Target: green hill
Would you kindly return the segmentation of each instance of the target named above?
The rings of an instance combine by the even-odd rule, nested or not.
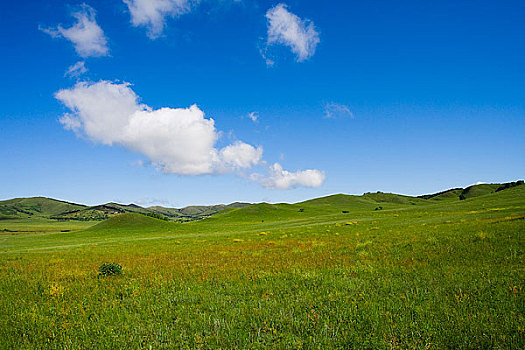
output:
[[[418,197],[426,200],[430,199],[435,200],[458,200],[461,194],[464,189],[462,188],[454,188],[452,189],[451,189],[436,193],[432,194],[424,195]]]
[[[18,198],[2,201],[0,201],[0,214],[5,217],[16,218],[24,218],[31,217],[48,218],[66,212],[79,210],[84,208],[87,206],[43,197],[32,197],[30,198]]]
[[[190,206],[183,208],[169,208],[158,206],[144,208],[134,204],[125,205],[116,203],[109,203],[93,206],[88,206],[42,197],[22,198],[0,201],[0,220],[13,219],[28,219],[36,218],[40,219],[66,221],[70,220],[87,221],[102,221],[126,213],[137,213],[178,222],[184,222],[204,219],[221,213],[227,217],[236,217],[242,221],[259,220],[280,220],[290,217],[304,218],[319,215],[335,214],[339,212],[348,213],[364,210],[394,209],[409,205],[424,205],[431,204],[441,201],[452,202],[484,196],[522,186],[525,183],[522,180],[500,184],[481,184],[469,186],[465,188],[455,188],[431,194],[414,197],[382,192],[366,193],[360,196],[353,195],[337,194],[305,201],[294,204],[276,204],[272,205],[265,203],[253,204],[236,202],[228,205]]]
[[[371,206],[370,201],[366,200],[360,196],[340,194],[332,195],[314,199],[301,202],[296,204],[303,206],[324,207],[328,207],[341,209],[350,208],[367,208]]]
[[[105,204],[87,207],[77,210],[65,212],[58,215],[53,216],[52,219],[63,220],[80,220],[84,221],[95,220],[103,220],[125,213],[134,213],[147,214],[152,211],[133,204],[127,205],[112,203]]]
[[[111,232],[121,231],[126,233],[131,232],[135,233],[148,232],[160,230],[171,230],[177,224],[168,222],[136,213],[125,213],[110,218],[102,222],[91,227],[86,231]]]
[[[465,188],[455,188],[432,194],[424,195],[417,197],[426,200],[463,200],[502,191],[511,188],[524,185],[524,180],[518,180],[518,181],[499,184],[500,183],[490,184],[482,184],[472,185]]]
[[[219,204],[221,205],[201,206],[190,206],[183,208],[179,209],[175,208],[168,208],[160,206],[157,206],[146,208],[157,213],[171,218],[177,221],[189,221],[201,219],[211,216],[228,209],[239,208],[251,205],[248,203],[242,203],[237,202],[227,205]]]
[[[393,203],[397,204],[410,205],[423,204],[424,200],[414,197],[390,193],[377,192],[375,193],[366,193],[362,196],[364,199],[368,199],[373,201],[377,203]]]

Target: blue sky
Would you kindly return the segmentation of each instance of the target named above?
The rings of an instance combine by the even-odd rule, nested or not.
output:
[[[522,178],[525,171],[525,23],[525,3],[518,1],[407,1],[401,2],[206,0],[52,1],[7,1],[0,3],[0,95],[3,101],[0,116],[0,199],[40,195],[89,204],[112,201],[178,206],[246,201],[293,202],[329,194],[383,191],[414,195],[480,182],[503,182]]]

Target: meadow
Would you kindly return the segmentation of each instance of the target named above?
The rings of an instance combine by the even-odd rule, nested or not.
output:
[[[294,204],[259,204],[226,210],[207,219],[185,223],[169,222],[134,213],[122,214],[101,222],[56,221],[41,219],[0,220],[0,349],[312,349],[525,349],[525,185],[498,192],[487,192],[458,201],[442,196],[433,200],[377,193],[358,197],[337,195]],[[124,268],[120,276],[100,276],[98,269],[103,262],[116,262]]]

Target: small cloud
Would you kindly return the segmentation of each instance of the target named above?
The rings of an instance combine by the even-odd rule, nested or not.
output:
[[[103,31],[97,23],[95,19],[95,10],[91,7],[83,3],[79,11],[72,13],[72,16],[76,19],[76,23],[67,29],[59,25],[55,28],[48,28],[38,27],[41,31],[55,38],[64,38],[72,42],[78,55],[85,58],[88,57],[94,57],[107,56],[109,52],[107,41]]]
[[[259,116],[257,112],[251,112],[248,114],[248,118],[252,120],[254,123],[258,123]]]
[[[327,103],[324,108],[325,113],[323,118],[330,119],[340,118],[344,118],[348,117],[353,118],[354,116],[349,107],[343,104],[333,103]]]
[[[219,162],[225,169],[227,172],[231,169],[250,168],[252,165],[256,165],[260,162],[262,157],[263,151],[262,147],[258,147],[256,148],[250,145],[240,141],[238,141],[233,144],[225,147],[220,150],[219,155]]]
[[[166,199],[150,198],[141,198],[134,202],[138,205],[141,206],[152,206],[156,204],[159,205],[169,205],[170,203],[170,201]]]
[[[161,36],[165,26],[166,17],[178,17],[184,14],[191,12],[193,5],[199,3],[199,0],[122,0],[127,6],[131,16],[131,22],[135,27],[142,26],[147,27],[147,34],[150,39],[155,39]]]
[[[136,160],[138,161],[132,162],[130,164],[131,166],[138,167],[143,167],[144,165],[144,161],[142,160]]]
[[[68,68],[64,75],[66,77],[76,78],[83,74],[84,74],[89,70],[85,67],[85,63],[84,61],[80,61],[69,67]]]
[[[304,61],[314,55],[316,48],[320,41],[319,34],[316,30],[312,21],[306,19],[304,20],[289,11],[286,5],[281,3],[270,9],[266,12],[267,24],[267,38],[266,47],[276,44],[288,46],[295,55],[298,62]],[[260,52],[268,65],[273,65],[274,61],[268,58],[266,54],[266,49]]]
[[[269,175],[265,176],[255,173],[250,175],[250,179],[259,183],[264,187],[270,189],[281,189],[281,190],[299,187],[318,187],[323,184],[326,177],[323,172],[316,169],[300,170],[293,172],[283,170],[283,167],[279,163],[275,163],[269,167]]]

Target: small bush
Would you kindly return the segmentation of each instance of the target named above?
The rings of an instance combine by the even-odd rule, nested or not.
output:
[[[122,266],[116,263],[107,263],[107,262],[102,264],[99,268],[99,275],[104,276],[122,275]]]

